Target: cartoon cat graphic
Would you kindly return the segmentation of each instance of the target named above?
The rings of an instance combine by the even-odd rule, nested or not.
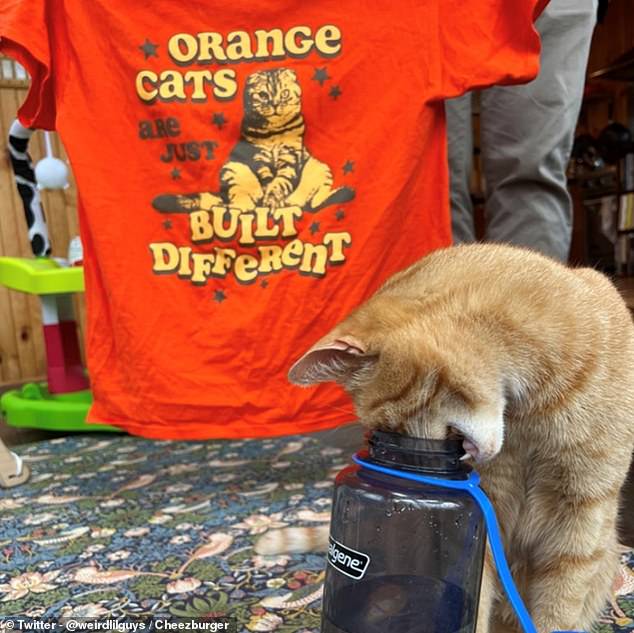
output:
[[[254,72],[247,79],[244,92],[244,113],[240,138],[220,172],[221,187],[219,193],[207,192],[180,195],[164,194],[153,199],[154,208],[162,212],[185,212],[225,205],[249,211],[262,206],[272,208],[297,206],[306,211],[313,212],[332,204],[341,204],[354,199],[355,191],[348,187],[333,188],[333,177],[330,168],[310,154],[304,143],[305,124],[301,109],[301,88],[294,71],[286,68]]]

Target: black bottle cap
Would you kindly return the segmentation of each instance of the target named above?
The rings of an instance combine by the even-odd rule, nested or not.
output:
[[[466,478],[472,468],[459,459],[465,454],[461,440],[446,439],[442,440],[435,440],[419,438],[381,431],[373,431],[368,438],[368,456],[370,461],[391,468],[435,476],[461,479]]]

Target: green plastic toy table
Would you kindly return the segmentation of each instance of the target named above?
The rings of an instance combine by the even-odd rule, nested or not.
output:
[[[106,431],[117,432],[121,430],[108,425],[86,424],[85,418],[92,401],[92,395],[90,390],[85,390],[61,394],[50,394],[45,383],[27,383],[19,389],[8,391],[0,397],[0,408],[3,416],[10,425],[15,427],[38,428],[51,431]]]
[[[0,398],[0,410],[7,423],[13,426],[62,431],[106,431],[121,432],[118,428],[107,425],[86,424],[85,418],[92,401],[92,395],[89,389],[65,393],[50,393],[46,383],[27,383],[19,389],[6,391]],[[54,259],[46,258],[22,258],[0,257],[0,285],[21,292],[38,295],[62,295],[84,291],[83,267],[64,267]]]
[[[0,284],[8,288],[31,294],[41,295],[46,294],[61,294],[83,292],[84,286],[83,267],[62,267],[56,260],[48,258],[24,258],[0,257]]]

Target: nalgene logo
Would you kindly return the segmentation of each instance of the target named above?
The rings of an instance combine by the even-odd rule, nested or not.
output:
[[[361,579],[364,575],[368,567],[370,560],[369,556],[360,552],[348,548],[329,536],[328,560],[330,564],[343,574],[357,580]]]

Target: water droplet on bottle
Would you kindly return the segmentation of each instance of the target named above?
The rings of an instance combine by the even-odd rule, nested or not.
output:
[[[397,500],[395,500],[392,505],[392,512],[395,513],[400,513],[406,510],[406,504],[401,501]]]

